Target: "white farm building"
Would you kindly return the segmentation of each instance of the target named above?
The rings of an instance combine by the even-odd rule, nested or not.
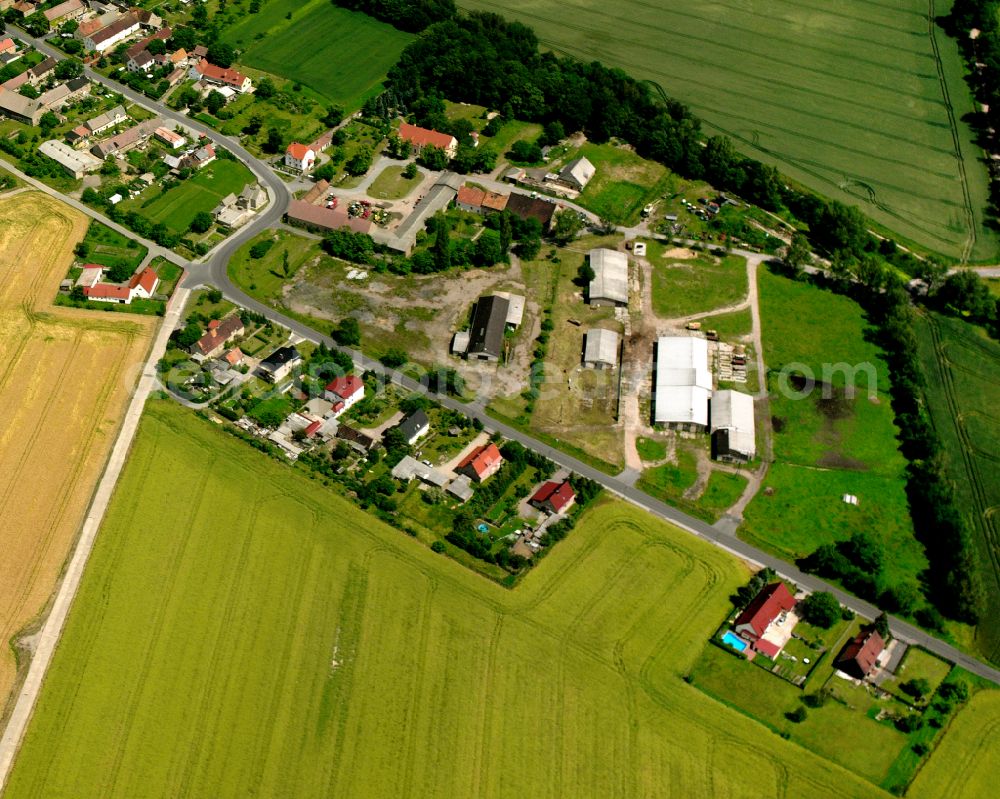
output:
[[[589,251],[589,261],[594,273],[594,279],[590,282],[588,296],[591,306],[628,306],[628,260],[626,255],[617,251],[604,248],[599,248]]]
[[[619,345],[619,336],[617,332],[605,329],[594,328],[587,331],[584,352],[584,366],[588,368],[601,369],[613,369],[617,364]]]
[[[673,429],[701,432],[708,430],[709,403],[713,386],[709,363],[707,340],[701,338],[682,336],[658,338],[656,355],[653,406],[653,419],[655,424],[665,425]]]
[[[720,390],[713,393],[711,407],[711,430],[713,455],[718,459],[742,462],[752,460],[755,455],[755,433],[754,400],[751,395],[731,390]]]

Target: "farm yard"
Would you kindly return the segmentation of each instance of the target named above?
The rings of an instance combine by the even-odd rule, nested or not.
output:
[[[121,317],[51,306],[51,300],[73,257],[73,248],[88,232],[88,218],[42,194],[29,191],[0,201],[0,410],[4,421],[0,435],[0,537],[0,639],[11,642],[34,624],[51,595],[114,438],[127,401],[135,367],[143,360],[155,322],[150,319]],[[0,693],[5,701],[15,682],[15,662],[13,649],[5,646],[0,663]]]
[[[302,84],[332,103],[338,103],[349,109],[358,108],[365,98],[378,91],[382,80],[404,48],[414,37],[366,15],[333,6],[326,0],[272,0],[264,4],[259,14],[243,16],[241,21],[225,30],[221,38],[242,49],[241,62],[249,66]]]
[[[623,2],[608,4],[587,0],[574,5],[571,20],[558,2],[504,3],[493,0],[461,0],[462,8],[495,12],[533,26],[543,47],[622,68],[639,79],[648,79],[691,107],[703,120],[708,134],[725,133],[747,154],[778,166],[785,174],[828,197],[858,204],[866,214],[901,238],[951,257],[984,260],[996,256],[997,236],[983,226],[983,211],[988,201],[988,181],[970,130],[962,118],[974,109],[956,44],[927,19],[948,10],[912,0],[891,6],[849,0],[834,7],[816,2],[793,4],[772,0],[762,5]]]
[[[510,796],[635,796],[639,795],[869,797],[873,786],[845,770],[769,733],[736,711],[709,699],[681,679],[728,607],[727,595],[748,576],[736,560],[615,500],[589,509],[572,534],[512,592],[491,584],[385,525],[175,405],[152,400],[102,531],[5,796],[138,797],[172,795]]]
[[[996,409],[996,399],[1000,390],[1000,345],[986,338],[982,331],[964,321],[929,313],[920,318],[917,328],[918,351],[927,378],[926,401],[936,431],[942,442],[945,468],[957,497],[957,506],[966,512],[970,531],[975,535],[977,555],[974,559],[984,591],[985,603],[975,641],[969,643],[993,661],[1000,656],[1000,534],[996,510],[1000,503],[1000,424]]]

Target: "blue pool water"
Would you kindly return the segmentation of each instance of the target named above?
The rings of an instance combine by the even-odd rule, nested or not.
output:
[[[742,653],[746,650],[748,646],[747,642],[742,639],[732,631],[728,631],[723,635],[722,640],[725,644],[739,652]]]

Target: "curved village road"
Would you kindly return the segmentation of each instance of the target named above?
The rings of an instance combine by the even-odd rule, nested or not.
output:
[[[655,515],[754,564],[769,567],[782,576],[811,591],[830,591],[844,605],[862,616],[873,618],[880,612],[876,606],[852,596],[814,576],[802,573],[792,565],[652,497],[617,477],[607,475],[531,436],[497,421],[485,414],[481,403],[465,403],[443,394],[435,397],[444,406],[480,420],[487,429],[494,430],[547,457],[559,465],[597,482],[610,491]],[[227,299],[263,315],[305,339],[338,348],[331,339],[247,295],[230,280],[227,271],[228,258],[241,244],[261,230],[279,222],[286,208],[289,193],[283,181],[274,172],[244,149],[240,143],[184,116],[87,68],[87,76],[172,121],[203,134],[214,142],[226,147],[245,163],[267,189],[270,197],[270,206],[238,232],[219,245],[203,263],[193,263],[183,281],[186,287],[209,283],[222,290]],[[979,661],[907,622],[892,618],[890,624],[893,635],[907,643],[919,645],[1000,686],[1000,671]],[[411,377],[387,368],[357,351],[346,350],[362,367],[384,375],[403,388],[427,394],[427,389]],[[47,55],[60,59],[67,56],[11,25],[18,35]]]

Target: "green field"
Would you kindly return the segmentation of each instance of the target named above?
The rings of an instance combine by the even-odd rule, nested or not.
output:
[[[729,610],[728,594],[748,576],[735,559],[616,500],[599,503],[515,591],[504,590],[392,529],[287,466],[276,463],[180,407],[152,400],[96,546],[5,794],[6,799],[25,797],[353,797],[749,797],[776,796],[842,799],[877,795],[861,778],[776,735],[684,682],[706,640]]]
[[[462,0],[461,7],[498,13],[532,25],[544,47],[624,69],[637,78],[651,80],[688,105],[704,120],[707,134],[727,133],[746,154],[777,165],[784,173],[827,196],[857,204],[877,222],[927,248],[958,258],[968,249],[975,260],[996,258],[997,237],[983,227],[983,213],[988,201],[988,180],[971,132],[961,118],[974,110],[956,43],[927,21],[948,11],[948,3],[933,5],[917,0],[877,4],[851,0],[835,4],[773,0],[752,4],[731,1],[699,5],[679,0],[621,0],[612,4],[586,0],[573,4],[571,14],[557,0]]]
[[[703,256],[692,260],[667,261],[660,258],[649,258],[652,265],[652,303],[655,313],[660,317],[666,319],[681,317],[734,305],[746,300],[748,288],[747,281],[746,260],[739,256],[728,256],[721,259],[710,256]]]
[[[921,317],[917,327],[918,352],[927,380],[926,401],[934,427],[943,444],[943,460],[957,498],[957,506],[964,511],[975,540],[977,556],[972,559],[977,563],[986,601],[975,644],[986,656],[994,660],[1000,659],[1000,529],[996,512],[1000,502],[1000,417],[996,402],[1000,386],[1000,345],[986,337],[983,331],[963,321],[932,314]]]
[[[885,569],[880,587],[906,581],[918,582],[918,574],[928,566],[923,548],[915,539],[905,491],[905,459],[898,449],[897,430],[890,401],[888,369],[878,348],[867,339],[868,326],[860,307],[850,300],[804,282],[795,282],[763,270],[759,277],[762,332],[770,395],[775,460],[764,482],[764,488],[747,507],[740,536],[789,560],[804,556],[822,544],[846,538],[855,532],[865,532],[882,540],[886,550]],[[827,370],[829,388],[818,386],[807,396],[800,398],[781,387],[796,388],[776,373],[797,363],[822,379],[825,364],[869,365],[871,372],[859,371],[857,380],[848,380],[845,370]],[[857,507],[842,502],[843,494],[854,494],[859,500]],[[844,390],[852,384],[857,389],[852,399]]]
[[[253,175],[245,166],[237,161],[219,159],[210,163],[178,186],[164,193],[155,186],[135,199],[121,203],[122,210],[136,210],[155,224],[161,222],[178,234],[186,233],[194,217],[201,211],[211,212],[219,203],[222,198],[231,193],[239,194],[247,184],[255,182]],[[154,198],[147,206],[145,201]]]
[[[388,70],[397,60],[403,49],[414,37],[358,12],[353,12],[331,5],[328,0],[268,0],[257,15],[247,15],[224,32],[222,39],[244,50],[240,57],[241,63],[300,83],[332,102],[354,109],[378,87]],[[289,12],[292,20],[284,19]]]
[[[409,179],[403,176],[404,166],[391,165],[384,168],[373,181],[367,192],[368,196],[373,198],[394,200],[406,197],[415,187],[421,183],[424,177],[423,173],[418,173],[416,177]]]
[[[137,268],[147,254],[147,248],[134,240],[118,233],[105,225],[96,221],[91,221],[84,239],[84,243],[88,250],[87,257],[80,260],[87,263],[94,263],[110,267],[126,264],[133,270]]]
[[[567,162],[578,157],[586,157],[596,168],[595,174],[578,198],[577,202],[602,217],[618,224],[635,224],[639,221],[642,208],[662,195],[668,183],[668,172],[661,164],[641,158],[631,150],[609,144],[587,143],[562,160]]]

